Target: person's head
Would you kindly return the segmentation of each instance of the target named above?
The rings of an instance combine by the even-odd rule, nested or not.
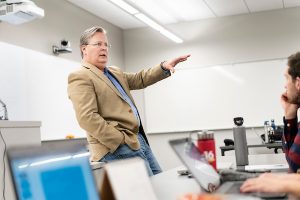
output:
[[[300,104],[300,52],[298,52],[288,57],[287,67],[285,72],[286,82],[285,87],[287,95],[288,100],[290,103],[299,104]]]
[[[107,63],[108,59],[108,50],[109,46],[107,37],[105,29],[99,26],[94,26],[84,31],[80,39],[80,45],[81,55],[84,61],[85,61],[97,67],[102,70],[104,69]]]

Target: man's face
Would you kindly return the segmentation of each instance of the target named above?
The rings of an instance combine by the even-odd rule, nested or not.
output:
[[[83,60],[97,67],[101,70],[103,70],[106,66],[108,59],[108,43],[107,38],[105,34],[100,32],[96,32],[90,39],[87,45],[83,45],[81,48],[83,55]]]
[[[300,80],[298,76],[294,81],[291,76],[288,72],[289,67],[287,65],[285,72],[284,77],[285,75],[286,81],[286,82],[285,86],[287,98],[288,98],[288,102],[294,104],[300,104],[300,92],[299,88]]]

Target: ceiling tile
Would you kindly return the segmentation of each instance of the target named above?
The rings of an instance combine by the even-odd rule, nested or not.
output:
[[[143,12],[158,22],[162,24],[167,24],[174,23],[178,22],[177,19],[172,16],[168,14],[167,10],[162,6],[161,5],[159,0],[129,0],[130,3],[139,10]]]
[[[217,16],[224,16],[242,14],[249,13],[246,5],[243,0],[205,0],[208,5],[213,11]]]
[[[293,7],[300,6],[300,0],[284,0],[284,4],[285,8]]]
[[[192,21],[207,18],[215,17],[213,13],[203,0],[184,0],[186,1],[178,0],[155,0],[164,8],[165,12],[167,12],[175,18],[180,22],[185,21]]]
[[[106,0],[67,0],[70,2],[74,4],[103,19],[123,29],[127,29],[141,27],[145,27],[146,25],[141,22],[137,19],[112,3]]]
[[[286,8],[300,6],[300,0],[183,0],[124,0],[139,9],[159,23],[164,25],[165,24],[175,23],[187,21],[192,21],[206,18],[227,16],[241,14],[245,14],[261,11],[279,9],[284,7]],[[112,3],[108,0],[66,0],[89,12],[123,29],[146,27],[145,24]]]
[[[281,0],[245,0],[246,3],[251,13],[256,12],[270,10],[280,9],[283,8],[283,1]]]

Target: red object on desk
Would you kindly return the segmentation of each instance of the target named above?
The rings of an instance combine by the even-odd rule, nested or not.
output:
[[[198,139],[197,146],[200,153],[205,155],[206,158],[209,164],[210,163],[217,171],[216,160],[216,152],[215,145],[214,134],[211,132],[204,132],[202,133],[198,133]]]
[[[186,195],[179,197],[178,200],[220,200],[224,199],[222,195],[218,194],[186,194]]]

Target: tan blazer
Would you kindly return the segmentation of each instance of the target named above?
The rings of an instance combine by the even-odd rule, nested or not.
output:
[[[92,161],[98,161],[109,152],[114,152],[123,141],[131,148],[135,150],[139,149],[140,145],[137,138],[137,134],[139,130],[138,122],[130,106],[122,97],[118,90],[104,74],[103,72],[96,67],[88,63],[82,63],[82,67],[81,69],[70,74],[68,78],[68,95],[73,104],[73,105],[79,125],[87,132],[87,140],[89,145]],[[130,90],[142,89],[159,81],[171,75],[164,73],[159,64],[158,66],[135,73],[128,73],[122,72],[118,67],[108,67],[110,71],[120,83],[127,94],[131,99],[134,104],[134,101],[130,93]]]

